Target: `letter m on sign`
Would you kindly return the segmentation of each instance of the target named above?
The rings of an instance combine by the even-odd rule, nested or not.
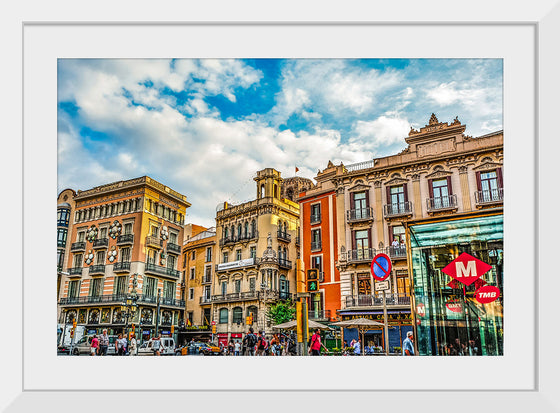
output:
[[[480,277],[493,268],[492,266],[466,253],[462,253],[462,254],[442,269],[442,272],[450,276],[454,279],[468,286],[474,282]]]

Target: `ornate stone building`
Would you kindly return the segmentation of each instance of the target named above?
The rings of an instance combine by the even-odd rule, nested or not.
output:
[[[326,287],[335,284],[338,288],[329,287],[321,301],[327,310],[334,297],[338,305],[338,316],[344,319],[363,316],[378,319],[382,318],[382,301],[370,268],[373,257],[379,253],[387,253],[393,262],[393,270],[389,279],[390,288],[387,292],[389,309],[389,348],[399,347],[408,330],[412,329],[410,264],[407,260],[407,224],[424,220],[445,219],[478,215],[485,213],[502,214],[503,202],[502,166],[503,162],[503,132],[499,131],[475,138],[464,135],[466,127],[456,118],[450,123],[440,122],[433,113],[428,124],[418,130],[412,129],[405,140],[409,146],[399,154],[350,165],[330,165],[316,176],[317,186],[300,195],[303,239],[302,254],[304,268],[315,266],[313,259],[323,254],[322,261]],[[383,331],[371,332],[366,338],[366,343],[384,346]],[[358,338],[356,333],[347,331],[346,339]]]
[[[76,194],[72,189],[65,189],[59,194],[57,202],[57,301],[60,297],[61,291],[61,282],[63,274],[65,271],[65,261],[70,253],[70,242],[68,242],[69,234],[71,234],[74,220],[73,211],[75,207],[75,203],[73,199]]]
[[[146,339],[153,335],[157,324],[160,333],[168,335],[172,326],[177,326],[184,317],[185,303],[181,298],[181,247],[186,209],[190,206],[185,196],[148,177],[144,177],[103,185],[84,191],[77,191],[74,197],[73,224],[69,237],[71,244],[69,253],[66,259],[66,274],[61,281],[62,294],[59,301],[60,323],[71,323],[74,318],[90,332],[99,332],[106,327],[111,334],[122,332],[126,324],[135,324],[137,336]],[[134,316],[128,318],[121,308],[130,294],[137,296],[137,310]]]
[[[231,339],[240,340],[251,325],[256,330],[270,331],[270,324],[265,316],[266,305],[276,301],[293,298],[296,291],[296,267],[299,226],[299,204],[282,197],[284,183],[280,173],[272,168],[267,168],[258,172],[255,178],[257,193],[256,199],[239,205],[224,204],[216,214],[216,224],[217,250],[215,273],[210,294],[206,294],[202,297],[201,304],[217,323],[218,341],[225,343]],[[290,189],[297,192],[297,184]]]

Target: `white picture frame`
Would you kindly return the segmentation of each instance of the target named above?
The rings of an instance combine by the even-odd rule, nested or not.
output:
[[[216,400],[228,400],[223,408],[236,411],[248,403],[270,407],[280,398],[287,405],[344,410],[357,407],[412,409],[419,412],[488,410],[525,409],[547,412],[560,410],[560,398],[555,379],[556,360],[549,350],[559,338],[553,317],[557,279],[550,265],[554,244],[537,238],[546,234],[554,203],[551,197],[552,177],[545,172],[554,162],[553,122],[556,118],[552,101],[558,94],[558,80],[553,70],[558,66],[557,38],[560,19],[560,4],[557,0],[520,5],[482,2],[470,3],[459,11],[447,3],[405,1],[381,7],[364,2],[348,3],[341,10],[318,2],[282,4],[282,8],[260,12],[255,2],[186,5],[179,3],[157,4],[132,2],[110,3],[111,17],[99,3],[94,10],[46,7],[36,0],[17,3],[3,18],[3,35],[10,43],[5,57],[11,68],[3,112],[12,114],[22,107],[22,116],[8,115],[8,149],[14,156],[4,174],[12,179],[7,189],[14,200],[22,199],[22,221],[10,219],[11,238],[3,250],[22,248],[8,264],[7,297],[2,303],[2,314],[9,319],[2,344],[3,388],[0,407],[10,412],[75,406],[81,410],[181,408],[198,402],[197,408],[216,408]],[[93,369],[89,358],[71,358],[40,361],[41,347],[50,348],[54,309],[45,307],[41,294],[48,295],[37,275],[39,262],[47,277],[54,249],[49,247],[50,237],[54,240],[54,198],[56,194],[56,110],[56,99],[51,99],[56,88],[56,67],[52,66],[57,57],[180,57],[176,51],[185,29],[197,34],[198,45],[190,50],[199,57],[248,57],[252,50],[261,57],[328,57],[328,36],[349,42],[336,56],[353,57],[366,43],[355,38],[356,47],[343,28],[367,34],[372,27],[403,32],[412,28],[434,28],[434,34],[452,37],[460,28],[473,31],[472,41],[484,46],[477,34],[491,27],[495,36],[508,36],[521,27],[520,41],[526,40],[535,52],[531,61],[534,95],[526,91],[532,110],[524,114],[534,128],[510,130],[507,126],[519,121],[520,112],[512,119],[508,109],[515,106],[508,96],[513,90],[504,87],[504,126],[506,166],[510,159],[523,160],[529,180],[513,173],[524,185],[526,195],[506,192],[506,244],[517,243],[517,252],[524,253],[526,272],[511,268],[517,277],[530,277],[528,302],[534,304],[525,335],[508,337],[526,344],[528,362],[533,368],[527,377],[527,367],[510,366],[512,372],[522,371],[518,386],[499,385],[474,389],[431,387],[426,362],[432,362],[435,371],[448,361],[443,358],[415,358],[413,364],[403,364],[404,358],[398,360],[394,372],[379,376],[373,367],[361,373],[355,361],[340,358],[326,371],[310,359],[260,360],[242,358],[242,363],[213,359],[188,365],[167,359],[151,359],[142,364],[147,384],[139,391],[131,385],[140,376],[129,360],[100,359]],[[462,33],[457,40],[457,49],[450,48],[450,38],[435,37],[423,48],[409,49],[404,57],[430,57],[443,51],[450,57],[493,57],[467,54],[459,48],[467,41]],[[258,33],[262,37],[231,52],[223,50],[212,34],[223,30]],[[492,368],[495,358],[478,358],[449,367],[450,378],[476,368],[482,377],[496,373]],[[272,37],[273,55],[262,44],[272,30],[275,35],[301,31],[304,43],[316,49],[293,48],[293,37],[284,43]],[[230,387],[210,372],[225,367],[225,372],[252,372],[264,385],[260,387],[234,377]],[[194,369],[199,385],[189,389],[160,377],[179,368],[181,378]],[[514,306],[509,314],[505,309],[505,331],[527,315]],[[142,36],[143,28],[170,42],[154,49]],[[520,230],[507,220],[508,207],[515,218],[527,208],[529,217]],[[57,385],[56,375],[68,375],[77,385],[75,389]],[[508,138],[521,130],[534,140],[508,142]],[[524,209],[507,201],[534,197],[535,204],[528,203]],[[17,216],[18,205],[10,205],[4,216]],[[381,36],[378,41],[399,43],[402,39]],[[223,392],[225,397],[218,399],[208,391]],[[106,384],[99,391],[99,377],[106,377]],[[188,16],[188,23],[176,22],[179,16]],[[19,181],[14,171],[24,171]],[[503,82],[507,85],[509,73],[505,72]],[[390,375],[390,388],[383,382]],[[519,318],[507,319],[512,314],[519,314]],[[22,243],[13,242],[21,235]]]

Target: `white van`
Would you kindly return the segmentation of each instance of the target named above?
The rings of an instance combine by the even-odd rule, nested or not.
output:
[[[175,355],[175,342],[173,338],[167,337],[162,337],[160,340],[160,353],[163,357],[163,355]],[[138,349],[138,356],[151,356],[155,355],[153,343],[157,340],[151,339],[148,341],[143,343]]]

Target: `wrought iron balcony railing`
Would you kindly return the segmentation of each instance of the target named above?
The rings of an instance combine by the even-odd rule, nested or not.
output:
[[[455,209],[457,208],[457,197],[456,193],[451,195],[431,198],[426,199],[427,206],[427,210],[430,211],[438,210]]]
[[[312,241],[311,244],[311,251],[315,251],[320,250],[322,249],[322,245],[321,241]]]
[[[102,248],[107,248],[108,246],[108,238],[100,238],[102,239],[98,239],[94,240],[93,244],[93,248],[95,249]]]
[[[181,272],[174,269],[156,265],[157,264],[150,263],[146,263],[145,270],[146,273],[150,273],[158,275],[161,275],[173,278],[178,279],[180,278]]]
[[[352,222],[357,222],[364,221],[373,220],[373,208],[371,207],[367,207],[367,208],[347,210],[347,221],[351,223]]]
[[[290,270],[291,268],[292,270],[292,263],[291,261],[284,258],[279,258],[278,261],[279,267]]]
[[[477,204],[481,204],[502,203],[503,201],[503,188],[497,188],[497,189],[477,191],[475,193],[475,200]]]
[[[60,299],[59,304],[62,305],[85,304],[98,303],[125,303],[129,294],[113,294],[111,295],[90,296],[82,297],[68,297]],[[160,297],[160,305],[166,306],[181,307],[181,308],[185,307],[185,301],[172,298],[168,298]],[[137,302],[157,305],[157,296],[147,295],[142,294],[137,296]]]
[[[412,202],[406,201],[407,202],[402,202],[390,204],[383,205],[383,215],[386,217],[391,217],[403,215],[412,215]]]
[[[79,241],[81,242],[75,242],[71,244],[71,252],[85,251],[86,245],[86,244],[87,243]]]
[[[238,242],[242,242],[247,241],[258,239],[259,236],[258,231],[255,231],[250,233],[237,235],[230,235],[227,237],[222,238],[220,241],[220,247],[230,244]]]
[[[356,262],[363,262],[372,261],[376,253],[375,249],[371,248],[365,248],[359,249],[348,250],[347,255],[347,260],[349,263]]]
[[[117,238],[117,245],[129,245],[133,244],[134,239],[134,235],[132,234],[122,234],[124,235],[119,235]]]
[[[393,203],[387,204],[383,206],[384,212],[384,217],[390,217],[406,215],[412,215],[412,201],[407,201],[405,202],[397,203]]]
[[[181,250],[181,248],[179,245],[172,243],[167,242],[167,251],[171,253],[180,254]]]
[[[284,241],[289,243],[290,241],[291,243],[291,235],[286,232],[277,231],[277,236],[278,240]]]
[[[319,214],[311,214],[310,221],[311,224],[320,223],[321,221],[321,215]]]
[[[406,259],[407,255],[406,254],[406,247],[404,246],[390,246],[386,248],[385,253],[392,259]]]
[[[89,273],[90,275],[97,274],[104,274],[105,272],[105,265],[101,264],[96,264],[98,265],[93,265],[89,267]]]
[[[147,236],[146,239],[146,245],[149,246],[154,246],[158,248],[162,246],[163,241],[161,241],[158,237],[152,236]]]
[[[346,297],[346,307],[370,307],[383,306],[383,295],[376,296],[372,295],[358,295],[356,296],[350,296]],[[386,294],[386,302],[387,306],[410,306],[410,296],[404,294],[394,293]]]
[[[68,271],[69,275],[82,275],[82,272],[83,268],[81,267],[72,267],[74,268],[69,268]]]
[[[122,262],[118,262],[114,264],[113,265],[113,272],[126,272],[130,271],[131,263],[128,261],[124,261]]]

